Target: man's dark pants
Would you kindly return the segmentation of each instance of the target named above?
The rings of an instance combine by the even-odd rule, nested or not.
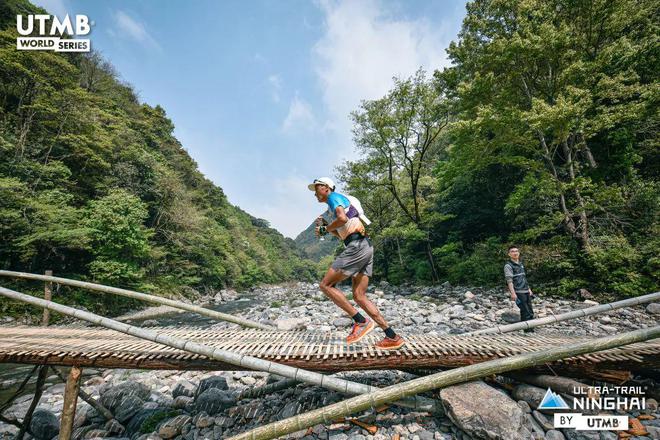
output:
[[[520,293],[516,292],[517,299],[516,303],[520,310],[521,321],[525,321],[533,319],[534,317],[533,309],[532,308],[531,297],[528,292],[524,293]]]

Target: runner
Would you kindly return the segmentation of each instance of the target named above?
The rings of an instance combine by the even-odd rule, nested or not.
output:
[[[348,344],[358,342],[374,329],[374,321],[383,329],[386,337],[376,344],[379,349],[392,350],[397,349],[405,344],[405,340],[394,332],[375,305],[366,296],[367,287],[373,270],[373,247],[360,218],[361,214],[345,195],[334,192],[335,186],[334,182],[325,176],[314,180],[308,187],[315,195],[319,203],[327,203],[333,220],[328,225],[321,215],[316,221],[315,234],[321,236],[330,233],[343,240],[346,247],[331,265],[320,284],[320,290],[353,319],[354,323],[347,340]],[[351,305],[342,291],[337,288],[336,284],[350,277],[352,278],[353,299],[372,319],[366,318]]]

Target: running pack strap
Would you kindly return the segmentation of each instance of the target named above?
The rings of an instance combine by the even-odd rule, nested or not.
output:
[[[353,241],[364,238],[366,237],[358,232],[354,232],[346,237],[344,240],[345,247]]]

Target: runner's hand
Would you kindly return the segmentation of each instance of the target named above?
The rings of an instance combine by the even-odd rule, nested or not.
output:
[[[514,293],[515,294],[511,294],[511,300],[515,302],[517,298],[516,294]]]

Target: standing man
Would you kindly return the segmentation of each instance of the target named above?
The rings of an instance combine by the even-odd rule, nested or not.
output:
[[[532,308],[531,298],[533,293],[527,282],[524,266],[520,261],[520,252],[517,246],[509,246],[508,253],[510,260],[504,265],[504,273],[506,281],[511,298],[520,309],[521,321],[526,321],[534,318],[534,314]],[[524,329],[525,332],[533,331],[533,329]]]
[[[323,236],[329,232],[345,242],[345,249],[333,262],[320,284],[320,290],[353,319],[354,323],[347,340],[348,344],[358,342],[374,329],[374,320],[385,332],[385,338],[376,344],[377,348],[388,350],[398,349],[405,344],[403,338],[395,333],[372,302],[366,296],[368,284],[373,268],[373,247],[366,233],[357,208],[351,204],[347,196],[334,192],[335,183],[327,177],[320,177],[307,186],[315,195],[319,203],[327,203],[333,220],[327,225],[322,216],[317,219],[315,231],[317,236]],[[354,301],[373,319],[366,318],[354,308],[336,284],[351,276]]]

